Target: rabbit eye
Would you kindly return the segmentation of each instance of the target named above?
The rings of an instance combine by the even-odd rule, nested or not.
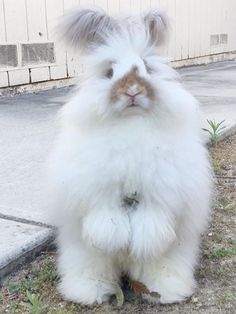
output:
[[[105,76],[110,79],[114,76],[113,75],[114,72],[112,68],[111,68],[107,71]]]

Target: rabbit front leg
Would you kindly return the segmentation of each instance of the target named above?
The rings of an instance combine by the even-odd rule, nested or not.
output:
[[[130,240],[130,226],[129,217],[126,211],[120,204],[119,200],[115,201],[111,194],[111,196],[102,198],[101,202],[96,202],[96,206],[86,214],[83,220],[82,227],[82,237],[89,246],[94,247],[98,249],[107,254],[114,254],[127,247]]]
[[[141,203],[137,207],[137,208],[130,216],[130,221],[132,233],[130,248],[131,256],[133,256],[137,259],[149,259],[157,256],[161,256],[166,250],[173,242],[176,238],[175,230],[174,221],[173,215],[164,209],[159,209],[153,204],[149,203],[148,206]]]
[[[179,240],[178,238],[160,258],[147,260],[144,261],[140,260],[133,264],[129,272],[132,279],[143,283],[147,287],[150,292],[158,292],[160,296],[159,298],[152,298],[152,301],[164,304],[167,303],[172,303],[184,301],[193,294],[196,285],[194,277],[194,268],[196,264],[199,248],[199,241],[200,235],[192,235],[190,231],[186,237]]]
[[[60,277],[59,290],[62,295],[67,299],[74,302],[89,305],[96,303],[100,304],[108,300],[110,296],[116,293],[116,291],[119,279],[119,275],[113,265],[112,258],[93,248],[87,246],[77,233],[76,226],[72,224],[66,228],[59,230],[59,246],[58,269]]]

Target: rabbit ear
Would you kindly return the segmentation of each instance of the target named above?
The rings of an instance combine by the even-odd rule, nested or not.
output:
[[[66,42],[75,48],[83,49],[91,46],[95,46],[104,43],[107,35],[113,31],[118,28],[117,22],[113,18],[109,16],[102,10],[98,8],[91,9],[80,9],[67,15],[63,17],[61,22],[59,26],[59,36],[63,38]]]
[[[155,45],[159,45],[163,44],[166,40],[168,36],[169,25],[169,21],[168,17],[164,13],[157,10],[151,10],[145,14],[143,18],[144,20],[145,26],[150,38],[150,43]]]

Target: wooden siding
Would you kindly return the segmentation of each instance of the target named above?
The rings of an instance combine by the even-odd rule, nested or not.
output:
[[[200,0],[0,0],[0,45],[11,44],[16,44],[18,53],[18,63],[17,67],[0,67],[0,88],[7,85],[32,83],[30,76],[33,72],[32,82],[63,78],[76,75],[79,71],[78,64],[78,58],[70,52],[67,52],[65,47],[55,42],[56,63],[50,64],[35,64],[31,66],[22,66],[21,61],[21,52],[20,45],[23,43],[43,43],[55,41],[54,28],[57,22],[57,18],[70,9],[76,6],[81,5],[81,6],[94,4],[103,8],[111,14],[115,14],[126,11],[130,12],[134,11],[138,12],[152,7],[156,7],[166,11],[170,16],[172,23],[172,31],[169,44],[161,51],[173,61],[184,60],[223,53],[232,52],[236,50],[236,0]],[[24,73],[21,81],[19,73]],[[29,71],[29,75],[26,75],[25,69]],[[13,78],[15,73],[16,79]],[[216,37],[211,38],[212,35]]]

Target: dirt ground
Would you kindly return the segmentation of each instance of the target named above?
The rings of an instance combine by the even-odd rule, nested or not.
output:
[[[198,283],[198,287],[191,299],[181,304],[165,305],[166,306],[149,304],[145,302],[128,290],[124,291],[125,297],[124,304],[120,307],[117,306],[117,302],[114,298],[110,304],[106,304],[101,306],[87,307],[63,301],[55,289],[57,279],[55,268],[55,260],[56,256],[55,252],[47,253],[43,254],[32,263],[26,266],[21,270],[6,281],[0,292],[0,313],[21,313],[44,314],[42,313],[62,314],[85,313],[145,313],[149,314],[156,313],[205,313],[209,314],[226,313],[235,313],[236,305],[236,185],[236,134],[210,148],[212,163],[216,176],[216,190],[211,224],[203,237],[201,259],[199,267],[196,272],[196,276]]]

